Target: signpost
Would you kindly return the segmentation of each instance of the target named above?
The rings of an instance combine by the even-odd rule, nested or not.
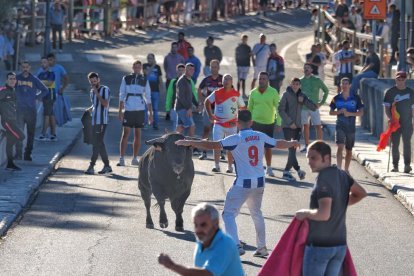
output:
[[[364,3],[364,9],[363,18],[366,20],[372,20],[372,29],[373,39],[374,49],[376,52],[376,20],[384,20],[386,19],[387,7],[387,0],[365,0]]]

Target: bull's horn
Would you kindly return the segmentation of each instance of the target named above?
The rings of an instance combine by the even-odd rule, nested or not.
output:
[[[164,137],[158,137],[150,140],[148,140],[144,143],[147,145],[154,145],[156,143],[164,143],[165,139]]]
[[[185,136],[184,139],[187,140],[202,140],[202,138],[198,137],[189,136]]]

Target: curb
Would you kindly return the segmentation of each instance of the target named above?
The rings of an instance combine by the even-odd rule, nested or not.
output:
[[[370,160],[366,153],[354,148],[352,152],[353,158],[355,160],[366,169],[366,171],[379,181],[382,185],[395,195],[397,199],[410,213],[414,215],[414,195],[407,194],[407,190],[413,190],[413,185],[409,186],[402,184],[398,184],[399,179],[413,182],[413,176],[411,175],[400,173],[386,173],[378,167],[378,162],[374,162]],[[304,57],[308,50],[310,41],[313,41],[313,36],[303,38],[298,44],[297,51],[301,61],[305,62]],[[321,117],[323,128],[329,136],[330,138],[334,137],[335,130],[335,126],[331,124],[327,124]],[[377,140],[374,136],[368,135],[368,140],[365,140],[364,143],[375,147]],[[325,81],[331,92],[333,87],[331,84]],[[366,131],[357,129],[357,133],[364,133]],[[330,72],[325,71],[326,76],[330,76]]]
[[[8,230],[12,227],[14,223],[19,221],[23,216],[29,205],[33,202],[36,197],[40,187],[49,176],[57,169],[56,166],[61,159],[70,152],[81,137],[82,130],[81,127],[74,137],[62,150],[57,152],[52,158],[48,165],[36,174],[34,184],[29,186],[29,188],[25,197],[21,202],[16,202],[16,207],[10,215],[8,215],[0,221],[0,236],[2,239],[6,235]],[[74,124],[80,124],[80,119],[73,119]]]

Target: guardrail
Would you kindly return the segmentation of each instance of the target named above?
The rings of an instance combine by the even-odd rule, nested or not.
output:
[[[318,30],[321,30],[321,34],[318,36],[318,40],[324,47],[331,56],[334,52],[334,48],[337,43],[346,39],[350,41],[351,50],[353,50],[356,55],[360,56],[359,63],[354,63],[353,66],[354,70],[358,72],[363,68],[361,58],[364,60],[366,56],[364,49],[366,49],[368,43],[374,43],[376,51],[380,59],[382,66],[383,77],[389,77],[390,72],[387,62],[390,59],[384,59],[388,54],[384,48],[384,39],[380,36],[376,36],[375,41],[374,40],[372,34],[361,33],[351,29],[343,27],[329,12],[323,11],[321,14],[321,19],[318,24]],[[327,42],[326,36],[330,37],[329,43],[325,43]]]

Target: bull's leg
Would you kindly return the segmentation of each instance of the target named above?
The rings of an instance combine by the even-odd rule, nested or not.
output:
[[[189,196],[191,191],[189,190],[179,197],[172,201],[171,202],[171,206],[176,216],[175,226],[175,230],[178,231],[182,232],[184,231],[182,214],[183,212],[183,208],[187,199]]]
[[[162,228],[167,228],[168,226],[168,221],[167,216],[165,210],[165,200],[158,200],[158,202],[160,209],[160,216],[159,221],[161,229]]]
[[[150,211],[151,203],[151,197],[152,191],[153,190],[149,189],[143,185],[139,185],[139,189],[141,193],[141,196],[144,201],[144,203],[146,210],[146,228],[152,229],[154,228],[154,224],[152,219]],[[139,184],[143,184],[142,183],[140,178],[139,182],[140,180]]]

